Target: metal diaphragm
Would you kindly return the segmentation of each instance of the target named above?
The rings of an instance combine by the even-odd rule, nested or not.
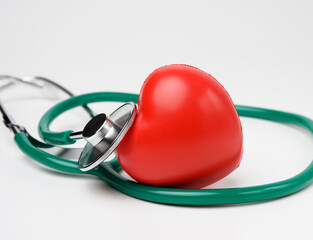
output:
[[[91,170],[107,159],[114,151],[132,125],[135,119],[137,112],[137,108],[135,103],[130,102],[124,104],[117,109],[111,114],[107,116],[103,113],[99,114],[90,120],[86,125],[82,132],[82,136],[87,142],[80,155],[78,163],[80,170],[85,171]]]

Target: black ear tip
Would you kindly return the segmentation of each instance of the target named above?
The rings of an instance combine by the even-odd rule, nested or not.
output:
[[[106,114],[102,113],[101,113],[91,119],[86,125],[83,130],[83,134],[82,132],[83,137],[87,138],[92,136],[93,135],[99,130],[106,120],[107,118]]]

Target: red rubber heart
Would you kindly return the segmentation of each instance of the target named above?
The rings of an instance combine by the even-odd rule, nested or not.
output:
[[[139,182],[152,185],[185,188],[200,188],[213,183],[226,176],[239,166],[242,155],[242,144],[243,140],[240,120],[233,102],[223,86],[207,73],[194,67],[183,65],[169,65],[160,68],[151,73],[143,84],[139,97],[138,106],[138,114],[133,125],[116,150],[119,162],[125,171],[133,178]]]

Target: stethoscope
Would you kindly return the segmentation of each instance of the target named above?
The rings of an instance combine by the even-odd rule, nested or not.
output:
[[[44,142],[38,140],[31,136],[24,127],[16,123],[0,102],[0,110],[3,116],[3,122],[11,131],[14,135],[14,139],[19,148],[28,156],[42,164],[56,170],[67,173],[93,175],[98,177],[114,188],[133,197],[148,201],[168,204],[187,205],[218,205],[248,203],[280,198],[298,192],[313,183],[313,162],[304,170],[294,177],[281,181],[263,185],[239,188],[215,189],[182,189],[151,186],[127,179],[120,174],[121,167],[117,159],[105,161],[111,154],[130,128],[136,116],[136,104],[138,100],[138,94],[111,92],[97,92],[75,96],[64,87],[48,79],[42,77],[20,78],[9,76],[0,76],[0,80],[8,80],[7,84],[3,85],[0,90],[16,84],[26,84],[38,88],[42,88],[46,85],[50,85],[66,93],[71,97],[57,104],[46,112],[39,122],[39,133]],[[236,108],[240,116],[256,118],[296,125],[308,130],[313,134],[313,121],[306,117],[291,113],[267,109],[237,105]],[[82,106],[92,118],[82,131],[51,132],[49,125],[61,114],[77,106]],[[110,115],[100,114],[96,115],[87,105],[96,102],[123,102],[121,106]],[[78,164],[74,161],[64,158],[78,150],[67,148],[59,148],[55,145],[72,144],[83,138],[87,142],[84,148],[80,153]]]

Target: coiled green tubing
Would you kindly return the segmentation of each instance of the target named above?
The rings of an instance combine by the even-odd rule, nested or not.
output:
[[[145,185],[125,178],[119,174],[120,166],[116,158],[100,165],[96,168],[87,172],[80,171],[77,165],[77,162],[61,158],[47,153],[37,147],[42,147],[42,143],[36,141],[30,136],[23,133],[16,133],[15,140],[21,150],[30,157],[43,164],[51,168],[68,173],[93,175],[98,177],[114,188],[133,197],[148,201],[167,204],[184,205],[220,205],[246,203],[262,201],[283,197],[297,192],[311,184],[313,180],[313,161],[307,168],[297,175],[291,178],[278,182],[262,185],[239,188],[213,189],[181,189],[167,188]],[[46,112],[39,123],[39,132],[42,138],[48,143],[61,144],[69,144],[74,142],[69,139],[70,131],[59,133],[49,131],[49,126],[52,121],[62,113],[72,108],[82,105],[94,102],[108,101],[113,102],[137,102],[138,98],[137,94],[107,92],[97,92],[76,96],[65,100],[56,105]],[[280,111],[237,105],[236,107],[240,116],[250,117],[263,119],[296,125],[308,130],[313,134],[313,122],[311,119],[295,114]]]

